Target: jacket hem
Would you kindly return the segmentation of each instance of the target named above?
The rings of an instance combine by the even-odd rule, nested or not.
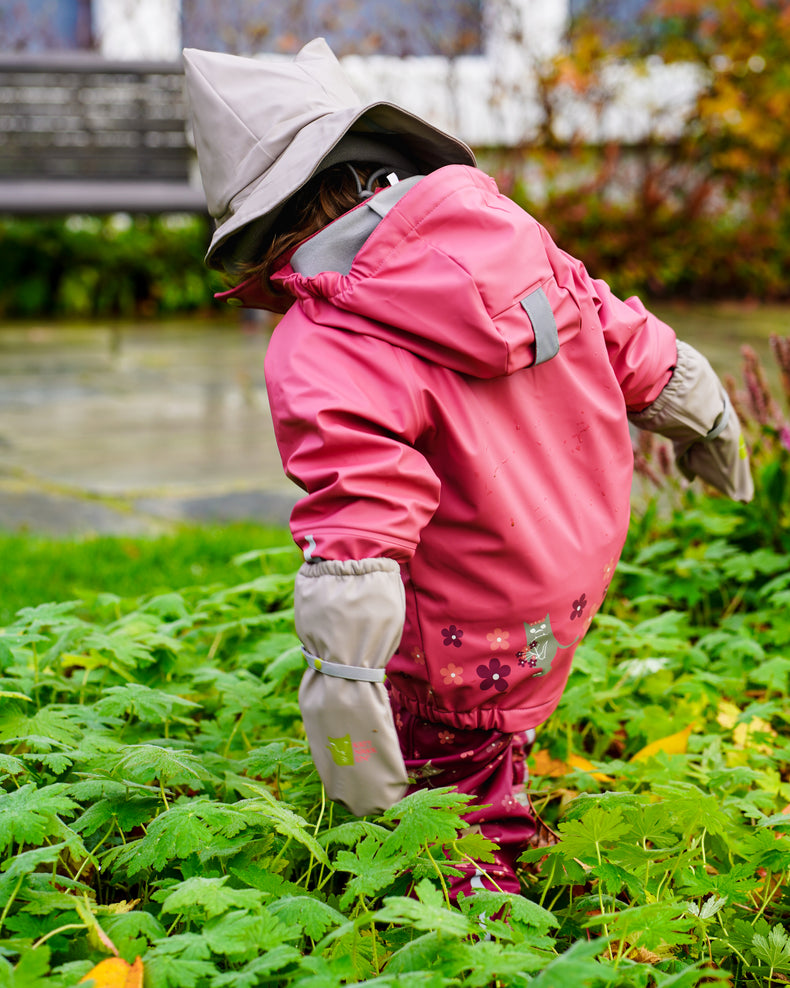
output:
[[[503,709],[498,707],[483,707],[465,711],[444,709],[426,700],[402,694],[390,684],[392,705],[396,708],[400,706],[415,715],[429,722],[440,723],[462,730],[495,730],[505,733],[513,733],[535,728],[544,723],[557,707],[562,695],[562,690],[558,690],[556,694],[533,707]]]

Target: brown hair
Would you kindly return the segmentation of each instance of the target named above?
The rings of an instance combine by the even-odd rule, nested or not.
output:
[[[291,249],[361,202],[360,189],[381,166],[364,163],[353,163],[353,171],[348,163],[340,163],[321,171],[286,201],[268,237],[260,259],[243,264],[237,271],[246,279],[257,276],[267,289],[277,296],[284,294],[278,286],[271,283],[270,276],[278,267],[277,262]]]

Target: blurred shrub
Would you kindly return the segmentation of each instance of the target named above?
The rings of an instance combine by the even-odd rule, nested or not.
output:
[[[710,513],[734,522],[727,532],[729,539],[748,550],[771,549],[785,554],[790,552],[790,338],[772,334],[770,338],[771,355],[777,366],[779,384],[771,387],[769,373],[752,347],[745,345],[741,348],[741,376],[725,375],[724,382],[739,418],[749,455],[755,486],[754,500],[746,504],[734,502],[708,487]],[[699,481],[690,486],[681,477],[674,463],[669,442],[654,434],[639,432],[636,438],[635,467],[638,484],[658,495],[662,505],[671,507],[678,518],[696,507]],[[655,502],[648,510],[655,511]]]
[[[539,99],[545,115],[539,134],[528,147],[481,150],[481,165],[494,174],[503,189],[544,223],[562,247],[583,260],[593,275],[607,279],[618,294],[653,297],[789,299],[790,295],[790,9],[787,0],[654,0],[643,5],[641,19],[623,30],[623,20],[613,16],[616,0],[585,0],[574,5],[567,39],[558,56],[539,66]],[[133,219],[74,217],[64,221],[0,220],[0,317],[51,315],[86,316],[160,314],[213,307],[212,292],[223,286],[201,261],[210,235],[206,217],[137,217]],[[602,143],[589,137],[611,112],[612,101],[623,95],[623,65],[637,73],[680,62],[699,82],[697,95],[685,112],[686,126],[680,135],[659,137],[648,127],[629,144]],[[574,105],[578,132],[568,134],[568,105]],[[652,123],[661,123],[661,109]]]
[[[209,222],[205,217],[180,215],[130,217],[123,214],[107,217],[72,216],[60,219],[0,219],[0,317],[68,316],[87,317],[120,315],[149,316],[214,307],[213,292],[223,287],[202,260],[210,237]]]
[[[790,8],[785,0],[658,0],[644,5],[641,22],[623,37],[622,22],[607,21],[608,0],[589,0],[575,19],[564,50],[541,70],[541,100],[546,116],[536,145],[505,156],[498,163],[505,189],[541,220],[564,248],[582,258],[595,276],[606,278],[619,293],[666,297],[747,297],[778,300],[790,298],[790,99]],[[613,66],[625,64],[644,70],[681,62],[699,79],[698,95],[687,112],[684,132],[670,138],[639,137],[630,145],[591,142],[589,136],[604,119],[623,83]],[[577,106],[577,132],[569,137],[557,123],[571,101]],[[524,182],[525,161],[539,181]]]

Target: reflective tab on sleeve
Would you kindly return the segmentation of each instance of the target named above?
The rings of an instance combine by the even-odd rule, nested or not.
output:
[[[323,660],[302,648],[302,652],[309,667],[315,671],[331,677],[356,681],[377,682],[383,682],[387,676],[384,668],[370,668],[346,665]]]
[[[546,362],[554,357],[559,351],[558,329],[554,315],[547,297],[542,288],[538,288],[519,302],[527,314],[532,324],[535,339],[535,358],[533,366]]]

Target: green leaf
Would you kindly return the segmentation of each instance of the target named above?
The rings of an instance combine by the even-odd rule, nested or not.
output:
[[[490,917],[504,910],[507,915],[507,923],[525,926],[544,934],[559,925],[553,914],[525,896],[478,889],[473,895],[464,897],[459,904],[464,913],[476,916],[483,912]]]
[[[687,907],[686,903],[669,901],[629,907],[616,913],[607,913],[587,919],[585,926],[590,927],[607,926],[610,934],[615,937],[651,950],[668,945],[673,946],[691,943],[692,939],[689,932],[695,926],[695,918],[685,915]]]
[[[237,960],[247,960],[259,953],[263,944],[267,950],[299,937],[299,931],[284,925],[274,916],[267,912],[255,916],[243,911],[231,911],[207,922],[201,931],[213,953]]]
[[[268,903],[267,908],[270,913],[288,924],[300,927],[311,940],[318,940],[329,930],[340,926],[346,921],[346,917],[336,909],[312,895],[305,894],[280,897]]]
[[[529,984],[531,988],[563,988],[574,985],[603,985],[617,983],[621,978],[621,974],[616,969],[608,969],[596,961],[596,955],[606,949],[607,941],[603,938],[591,941],[579,940],[572,944],[570,948],[550,962]]]
[[[76,720],[80,713],[74,709],[60,709],[53,707],[43,707],[35,713],[29,716],[21,714],[4,718],[4,723],[0,728],[0,742],[21,743],[30,748],[37,744],[41,746],[41,750],[47,751],[56,746],[74,746],[80,739],[85,728]]]
[[[12,629],[24,628],[26,632],[32,632],[47,628],[57,629],[81,623],[73,616],[73,612],[81,602],[74,600],[57,603],[44,603],[34,607],[23,608],[18,612],[15,623],[11,625]]]
[[[417,898],[395,897],[386,898],[383,905],[374,914],[376,921],[410,926],[417,930],[428,931],[438,931],[449,936],[461,937],[469,935],[479,929],[478,924],[455,910],[449,909],[446,904],[442,893],[424,878],[414,889]]]
[[[113,854],[113,866],[117,869],[123,869],[130,877],[148,869],[161,870],[169,861],[181,859],[200,853],[208,854],[228,847],[228,838],[233,837],[248,827],[249,823],[244,814],[225,804],[214,803],[203,798],[184,800],[175,804],[151,821],[143,838],[138,841],[128,843]]]
[[[102,715],[119,716],[131,715],[147,723],[157,724],[169,720],[178,712],[199,708],[200,704],[166,692],[137,683],[129,683],[108,688],[102,697],[95,705],[96,711]]]
[[[268,948],[259,956],[248,962],[242,967],[224,974],[220,974],[214,977],[211,983],[212,988],[254,988],[258,986],[279,983],[279,979],[271,979],[271,975],[299,962],[302,956],[296,948],[282,944]],[[312,988],[318,988],[318,984],[311,978],[309,983]]]
[[[128,940],[143,937],[150,942],[156,941],[166,936],[166,929],[152,913],[140,910],[130,910],[132,911],[101,916],[101,927],[114,943],[123,939]]]
[[[421,848],[452,842],[466,826],[461,816],[462,812],[467,812],[472,797],[446,787],[442,788],[419,790],[405,797],[384,813],[381,818],[389,823],[397,821],[398,825],[386,840],[387,853],[393,854],[398,850],[410,857],[416,856]]]
[[[107,654],[115,659],[121,667],[131,670],[138,666],[146,666],[152,662],[152,650],[151,646],[132,637],[127,630],[122,628],[113,630],[109,633],[97,630],[93,631],[84,638],[82,643],[83,647],[91,649],[100,654]]]
[[[261,785],[254,787],[259,794],[256,798],[244,800],[235,805],[244,812],[248,819],[257,818],[263,823],[273,827],[277,832],[301,844],[321,863],[327,867],[331,867],[325,850],[308,830],[308,825],[305,819],[291,810],[282,802],[278,800]]]
[[[171,749],[153,744],[135,744],[119,749],[116,763],[112,774],[136,782],[149,784],[155,780],[168,785],[178,785],[209,777],[200,757],[185,750]]]
[[[762,663],[756,668],[751,670],[749,674],[755,681],[766,686],[770,690],[775,691],[787,696],[790,679],[790,660],[782,656],[776,656]]]
[[[779,925],[774,925],[767,936],[758,933],[753,936],[752,948],[756,957],[769,965],[772,971],[790,973],[790,935]]]
[[[666,798],[664,804],[667,816],[671,818],[675,827],[685,836],[704,829],[711,835],[726,833],[732,826],[731,820],[723,810],[720,802],[716,795],[705,792],[695,785],[681,781],[674,781],[668,784],[654,785],[654,792]]]
[[[213,961],[199,960],[148,951],[145,960],[146,982],[156,986],[156,988],[199,988],[211,982],[207,981],[216,973],[217,969]]]
[[[263,903],[263,896],[259,891],[252,889],[235,889],[227,887],[228,877],[216,878],[207,878],[196,876],[167,889],[166,893],[155,893],[153,897],[161,900],[161,912],[182,915],[189,918],[201,917],[211,919],[233,909],[258,910]]]
[[[50,964],[50,951],[48,946],[45,944],[34,950],[24,950],[9,979],[4,986],[2,968],[0,968],[0,986],[11,988],[46,988],[50,983],[47,977]]]
[[[41,844],[47,837],[62,836],[64,827],[59,816],[70,816],[77,808],[77,804],[63,794],[63,785],[57,784],[38,788],[31,782],[9,794],[0,795],[0,851],[10,845]]]
[[[580,820],[565,821],[558,826],[561,836],[561,849],[569,856],[598,862],[601,858],[601,850],[614,842],[629,830],[628,825],[623,819],[621,810],[617,808],[606,810],[597,804]]]
[[[345,908],[349,902],[361,896],[373,896],[390,886],[395,877],[407,867],[408,863],[400,856],[393,859],[382,849],[382,845],[369,836],[357,848],[355,853],[345,850],[339,851],[334,861],[334,869],[352,873],[355,877],[348,882],[345,892],[340,902],[340,909]]]
[[[11,776],[20,775],[26,773],[27,769],[25,765],[20,759],[0,752],[0,776]]]

